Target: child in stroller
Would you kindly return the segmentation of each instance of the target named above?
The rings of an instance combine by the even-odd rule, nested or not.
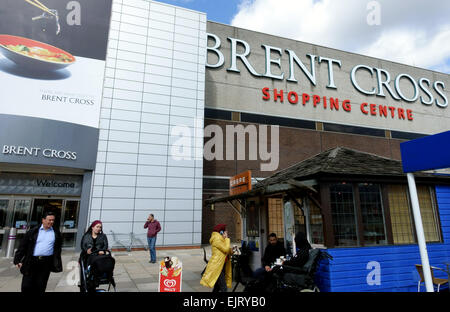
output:
[[[79,260],[80,268],[80,283],[79,287],[81,292],[93,292],[98,291],[97,287],[102,284],[108,284],[108,291],[111,285],[115,288],[115,282],[113,276],[115,261],[108,249],[108,241],[106,236],[102,231],[102,222],[96,219],[91,225],[83,236],[81,244],[81,249],[82,249]]]

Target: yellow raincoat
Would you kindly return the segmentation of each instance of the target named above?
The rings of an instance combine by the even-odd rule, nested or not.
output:
[[[224,263],[225,265],[225,278],[228,289],[232,287],[232,272],[231,261],[230,257],[227,258],[228,255],[231,255],[230,240],[229,238],[224,239],[222,235],[217,232],[213,232],[210,239],[210,244],[212,248],[212,255],[207,265],[206,269],[200,282],[201,285],[208,287],[213,288],[222,271]]]

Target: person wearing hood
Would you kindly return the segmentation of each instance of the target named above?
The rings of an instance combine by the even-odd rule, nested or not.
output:
[[[210,259],[200,282],[201,285],[211,288],[213,288],[213,292],[226,292],[228,288],[232,288],[232,272],[230,254],[231,256],[232,251],[225,224],[219,224],[215,226],[211,235],[210,242],[212,250],[212,255]]]
[[[301,232],[297,232],[294,239],[296,247],[296,253],[294,257],[289,260],[283,262],[283,265],[286,265],[296,267],[302,267],[305,265],[309,258],[309,252],[312,248],[306,237],[305,233]]]

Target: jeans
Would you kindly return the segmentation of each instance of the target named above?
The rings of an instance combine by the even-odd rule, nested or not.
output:
[[[152,262],[156,262],[156,251],[155,247],[156,241],[156,236],[154,237],[147,237],[148,244],[149,248],[150,256],[150,261]]]

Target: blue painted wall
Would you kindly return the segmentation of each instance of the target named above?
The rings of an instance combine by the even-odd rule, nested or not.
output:
[[[370,291],[387,292],[404,292],[417,291],[417,284],[419,277],[416,270],[415,265],[421,263],[418,245],[408,245],[394,246],[386,246],[351,248],[335,248],[325,250],[333,256],[333,260],[325,260],[320,263],[317,276],[317,283],[321,291],[334,292],[366,292]],[[436,186],[436,194],[442,230],[443,243],[428,243],[427,248],[430,265],[438,267],[445,268],[444,262],[450,262],[450,186]],[[367,269],[367,264],[372,261],[377,261],[380,265],[381,278],[380,285],[368,285],[367,277],[373,268]],[[435,277],[447,278],[447,274],[441,271],[435,271]],[[422,282],[421,291],[425,291],[425,287]]]

